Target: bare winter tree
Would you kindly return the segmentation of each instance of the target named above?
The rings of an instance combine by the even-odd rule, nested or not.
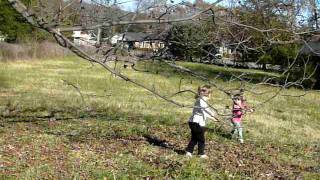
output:
[[[232,98],[235,94],[244,92],[265,96],[265,101],[254,106],[260,106],[278,96],[303,96],[306,92],[304,83],[311,79],[317,70],[317,64],[310,69],[308,65],[310,58],[301,59],[305,48],[317,54],[308,43],[310,37],[317,32],[314,28],[318,28],[318,10],[314,1],[309,3],[305,1],[269,0],[258,1],[254,0],[236,1],[218,0],[211,4],[198,0],[193,4],[184,2],[176,3],[172,1],[154,1],[136,0],[131,2],[135,5],[129,12],[121,9],[123,1],[101,0],[82,1],[84,0],[52,1],[38,0],[35,5],[28,8],[19,0],[8,0],[14,9],[18,12],[32,25],[52,34],[60,45],[69,49],[77,55],[92,63],[98,64],[111,73],[146,90],[167,101],[181,107],[191,107],[193,106],[180,103],[145,83],[138,82],[122,73],[119,69],[114,68],[109,63],[129,59],[133,65],[136,61],[153,59],[179,71],[196,77],[225,94],[227,98]],[[252,79],[251,73],[231,73],[227,78],[228,82],[236,81],[241,82],[238,87],[230,89],[221,86],[213,80],[221,77],[221,74],[210,78],[175,63],[176,58],[186,60],[215,63],[225,66],[240,66],[250,68],[264,68],[278,71],[280,75],[272,77],[265,77],[258,80]],[[93,33],[97,41],[90,51],[71,40],[70,32],[85,31]],[[132,52],[131,48],[137,44],[128,41],[133,32],[146,32],[150,34],[142,37],[135,37],[141,41],[148,41],[153,51],[146,54],[136,51]],[[305,90],[305,92],[297,95],[285,94],[283,90],[291,87],[298,87]],[[276,86],[276,91],[258,92],[256,86]],[[280,60],[272,57],[276,52],[288,51],[286,56],[280,55]],[[193,91],[179,88],[174,95],[178,95],[182,93],[194,93]],[[308,27],[308,20],[311,16],[315,20],[312,28]],[[222,116],[231,116],[224,113],[223,109],[213,108]],[[164,44],[153,48],[152,41],[160,42]],[[230,57],[223,61],[218,57],[225,54]],[[111,44],[115,34],[117,43]],[[312,12],[310,16],[305,18],[307,12]],[[292,74],[300,72],[298,78]],[[222,48],[221,53],[216,50]],[[278,62],[271,62],[274,58]],[[270,66],[274,64],[279,66]]]

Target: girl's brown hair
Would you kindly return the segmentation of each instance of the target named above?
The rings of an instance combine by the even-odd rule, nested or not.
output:
[[[201,95],[205,96],[209,96],[211,93],[212,92],[211,87],[210,85],[202,85],[204,86],[199,86],[198,89],[198,93],[195,98],[197,98],[201,96]]]

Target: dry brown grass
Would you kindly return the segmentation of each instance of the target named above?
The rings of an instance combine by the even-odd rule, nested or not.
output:
[[[14,44],[6,43],[4,42],[0,43],[0,61],[17,60],[39,59],[48,58],[59,57],[63,57],[71,54],[71,52],[70,51],[66,49],[61,47],[55,43],[50,42],[46,41],[44,41],[40,43],[37,42],[20,44]]]

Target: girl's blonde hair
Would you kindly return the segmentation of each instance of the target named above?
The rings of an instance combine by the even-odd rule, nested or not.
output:
[[[206,96],[208,97],[211,93],[212,92],[211,87],[210,85],[201,85],[203,86],[199,86],[198,89],[198,93],[195,98],[199,98],[201,96]]]

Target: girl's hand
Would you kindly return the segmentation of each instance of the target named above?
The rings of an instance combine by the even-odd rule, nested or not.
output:
[[[254,109],[250,108],[250,109],[245,110],[250,113],[254,112]]]
[[[215,119],[212,120],[215,122],[219,122],[219,120]]]
[[[211,118],[214,122],[218,122],[219,121],[215,118],[213,117]]]
[[[211,118],[214,122],[218,122],[220,121],[213,116],[210,116],[210,120]]]

